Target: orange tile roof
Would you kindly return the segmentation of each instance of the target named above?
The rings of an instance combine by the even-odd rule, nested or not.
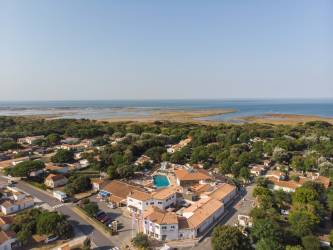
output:
[[[15,233],[10,231],[8,232],[0,231],[0,245],[4,243],[8,240],[9,240],[15,237],[16,234]]]
[[[212,186],[208,184],[195,184],[197,185],[193,185],[191,188],[192,191],[196,193],[200,194],[204,192],[206,192],[212,189]]]
[[[1,216],[0,219],[0,225],[7,225],[12,224],[13,220],[12,217],[5,216]]]
[[[65,176],[57,174],[49,174],[46,178],[46,180],[50,180],[55,181],[60,180],[65,178],[66,180],[67,178]]]
[[[277,186],[282,187],[293,189],[295,190],[297,188],[301,186],[301,184],[297,182],[291,180],[287,181],[279,180],[273,177],[268,177],[267,179],[271,181],[272,183],[273,181],[273,184]]]
[[[170,186],[170,187],[165,188],[161,189],[159,189],[155,192],[152,195],[153,198],[159,200],[164,200],[168,198],[174,194],[176,193],[176,191],[175,187]]]
[[[128,195],[128,197],[141,201],[146,201],[150,199],[151,199],[151,195],[148,193],[142,191],[136,190],[132,190]]]
[[[213,199],[210,200],[202,206],[195,210],[192,216],[188,218],[188,223],[190,227],[194,229],[197,228],[215,213],[220,209],[224,206],[223,205],[220,201]]]
[[[224,183],[216,189],[216,190],[209,194],[209,196],[213,198],[218,200],[222,200],[231,193],[235,191],[236,189],[236,187],[232,185],[225,183]]]
[[[125,200],[130,192],[133,190],[139,190],[143,191],[138,187],[131,185],[121,181],[115,180],[112,181],[103,187],[103,191],[104,190],[112,194],[111,196],[116,196],[120,198],[121,200]]]
[[[196,169],[192,171],[189,171],[185,169],[179,168],[181,169],[175,169],[174,171],[177,178],[182,181],[196,181],[212,179],[210,175],[209,175],[207,171],[200,169]]]
[[[144,218],[149,220],[150,221],[160,225],[173,224],[178,224],[178,219],[176,213],[172,212],[166,212],[162,211],[158,208],[153,206],[150,206],[146,211],[144,214]]]

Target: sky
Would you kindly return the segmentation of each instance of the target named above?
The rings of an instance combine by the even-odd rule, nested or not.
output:
[[[0,0],[0,101],[15,100],[100,100],[128,99],[213,99],[236,98],[333,98],[333,1],[329,0],[250,0],[207,1],[185,0],[139,0],[70,0],[32,0],[28,1]]]

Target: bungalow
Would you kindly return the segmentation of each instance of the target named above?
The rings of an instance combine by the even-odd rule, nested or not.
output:
[[[16,234],[14,232],[10,231],[6,232],[4,231],[0,231],[0,250],[11,250],[14,246],[16,242]]]
[[[32,136],[21,138],[18,139],[18,143],[21,144],[30,144],[30,145],[34,143],[35,141],[40,140],[46,138],[42,135],[40,136]]]
[[[6,200],[1,203],[0,206],[2,213],[6,215],[15,213],[20,211],[24,209],[32,207],[34,205],[34,201],[32,197],[30,196],[26,196],[25,198],[17,200]]]
[[[253,166],[250,170],[250,173],[255,176],[259,176],[263,175],[266,170],[266,167],[263,165],[257,165]]]
[[[153,159],[152,161],[151,158],[145,155],[141,155],[135,162],[134,165],[137,166],[142,165],[146,163],[152,164],[153,163]]]
[[[271,183],[269,185],[270,188],[274,190],[282,190],[286,192],[294,192],[296,189],[297,188],[301,186],[302,185],[298,182],[291,180],[287,181],[285,180],[281,180],[271,176],[267,178]]]
[[[69,170],[67,166],[65,166],[55,165],[51,163],[47,163],[45,169],[44,167],[45,171],[55,172],[53,173],[61,174],[65,174],[69,172]]]
[[[54,188],[65,185],[68,181],[68,180],[65,176],[58,174],[49,174],[45,179],[44,183],[47,187],[52,188]]]
[[[180,150],[181,149],[189,144],[192,140],[192,139],[193,138],[189,137],[185,139],[180,141],[179,143],[171,146],[172,147],[167,148],[167,152],[172,154],[173,153]]]

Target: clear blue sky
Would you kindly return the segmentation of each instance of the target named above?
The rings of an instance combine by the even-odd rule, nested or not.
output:
[[[127,0],[112,1],[102,0],[87,1],[81,0],[46,0],[34,1],[0,0],[0,100],[51,100],[88,99],[158,99],[199,98],[333,98],[333,0],[235,0],[223,1],[167,0],[163,1]]]

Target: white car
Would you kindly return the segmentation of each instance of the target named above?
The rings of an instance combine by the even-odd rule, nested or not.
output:
[[[57,235],[51,235],[50,237],[49,235],[45,241],[46,245],[47,244],[56,240],[59,238]]]

